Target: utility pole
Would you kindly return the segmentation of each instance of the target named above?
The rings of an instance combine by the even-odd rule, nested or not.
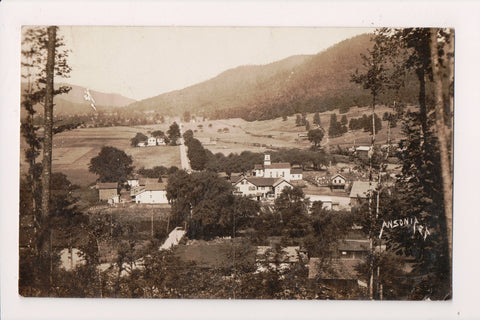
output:
[[[152,207],[151,223],[151,236],[152,240],[154,236],[154,225],[153,227],[154,221],[154,210]]]

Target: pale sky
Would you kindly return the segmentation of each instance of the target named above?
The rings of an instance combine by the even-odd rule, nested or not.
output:
[[[374,30],[370,28],[364,28],[260,27],[95,27],[64,26],[60,28],[60,33],[64,35],[66,44],[72,51],[69,57],[69,63],[72,68],[71,76],[66,82],[104,92],[114,92],[138,100],[186,87],[211,78],[228,69],[243,65],[264,64],[276,61],[293,55],[304,54],[315,54],[345,39]]]

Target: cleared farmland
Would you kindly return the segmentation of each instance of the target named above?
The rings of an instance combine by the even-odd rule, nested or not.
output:
[[[138,131],[147,135],[151,132],[157,130],[167,131],[170,123],[163,124],[129,127],[83,128],[61,133],[54,136],[53,165],[53,170],[65,173],[74,184],[87,185],[93,183],[97,177],[88,171],[89,160],[98,154],[102,146],[112,146],[123,150],[133,158],[136,169],[143,167],[148,168],[162,165],[167,167],[174,166],[181,167],[179,146],[130,147],[130,140]],[[280,118],[270,120],[249,122],[239,119],[208,120],[182,124],[177,120],[182,127],[182,133],[191,128],[196,138],[203,139],[204,146],[214,153],[222,153],[226,155],[233,153],[240,153],[245,150],[256,152],[264,152],[268,150],[283,148],[296,148],[305,149],[311,146],[308,140],[299,136],[307,133],[304,126],[296,127],[295,122],[296,116],[291,116],[285,121]],[[322,146],[333,146],[340,145],[344,147],[355,145],[368,144],[370,140],[370,134],[361,130],[357,130],[332,139],[325,137],[322,142]],[[346,115],[347,119],[358,118],[365,114],[370,115],[370,108],[365,108],[352,107]],[[330,117],[333,112],[320,113],[321,127],[327,130],[330,122]],[[387,123],[383,122],[383,128],[377,135],[377,143],[385,143],[387,139]],[[398,141],[401,137],[401,122],[397,127],[391,130],[391,140]],[[382,118],[384,112],[392,110],[380,105],[377,109],[377,114]],[[21,158],[21,173],[26,170],[23,152]],[[313,129],[313,113],[305,115]],[[336,112],[338,121],[343,116]],[[215,141],[210,144],[204,142],[208,140]],[[26,146],[22,139],[22,150]]]
[[[86,185],[96,182],[97,176],[88,171],[90,160],[98,154],[103,146],[112,146],[122,150],[132,157],[134,161],[133,165],[137,168],[143,167],[148,168],[162,165],[167,167],[174,166],[180,166],[180,156],[178,147],[164,146],[138,148],[130,147],[130,139],[134,137],[137,132],[142,132],[148,135],[148,129],[141,127],[110,127],[106,128],[83,128],[61,133],[54,136],[53,147],[53,171],[65,173],[73,184]],[[25,172],[27,168],[22,151],[21,159],[21,173]],[[22,139],[21,146],[21,151],[26,147]]]

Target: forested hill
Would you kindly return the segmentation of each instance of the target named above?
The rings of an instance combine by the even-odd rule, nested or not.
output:
[[[213,79],[179,90],[136,102],[127,107],[139,110],[154,110],[161,113],[170,114],[180,114],[186,111],[199,115],[205,115],[211,118],[228,118],[239,117],[249,121],[270,119],[284,115],[289,115],[300,112],[324,111],[356,105],[363,106],[368,104],[371,99],[368,92],[350,81],[352,72],[362,67],[361,53],[366,54],[371,45],[369,34],[364,34],[341,42],[315,55],[293,56],[267,65],[251,66],[243,66],[225,71]],[[409,100],[414,101],[413,94]]]

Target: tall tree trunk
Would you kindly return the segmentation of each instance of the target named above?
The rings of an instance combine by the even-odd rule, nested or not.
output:
[[[50,215],[50,205],[51,191],[50,193],[51,182],[52,150],[53,108],[54,74],[55,58],[56,31],[56,27],[52,26],[47,29],[48,36],[47,47],[46,80],[46,87],[44,113],[44,137],[42,171],[42,198],[41,203],[42,223],[46,237],[51,239],[51,228],[47,222]],[[45,255],[45,257],[50,256],[50,260],[52,259],[51,255],[52,251],[50,242],[45,242],[46,245],[42,249]],[[49,275],[51,286],[51,275]]]
[[[420,116],[422,132],[422,139],[424,143],[424,138],[426,133],[428,129],[427,119],[426,102],[426,90],[425,85],[426,87],[425,71],[423,66],[416,68],[416,74],[419,81],[419,90],[418,99],[420,110]]]
[[[440,68],[437,38],[438,29],[432,29],[430,35],[433,73],[434,84],[435,86],[435,96],[436,100],[435,107],[435,130],[439,143],[441,165],[441,169],[444,201],[446,226],[447,230],[450,271],[451,273],[452,249],[453,215],[453,194],[452,173],[450,165],[450,158],[454,156],[449,154],[449,149],[448,145],[451,138],[449,131],[445,122],[444,111],[443,86],[442,76]]]

